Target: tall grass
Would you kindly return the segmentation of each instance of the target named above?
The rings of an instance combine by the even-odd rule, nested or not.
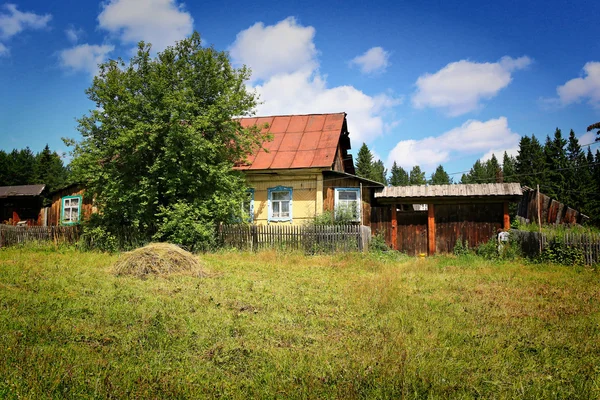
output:
[[[600,285],[597,272],[556,266],[484,261],[474,255],[420,259],[389,255],[347,254],[308,257],[294,253],[261,252],[253,254],[230,251],[201,256],[211,277],[176,276],[146,279],[113,276],[111,269],[118,256],[42,247],[0,250],[0,398],[187,398],[210,397],[243,398],[594,398],[600,397]]]

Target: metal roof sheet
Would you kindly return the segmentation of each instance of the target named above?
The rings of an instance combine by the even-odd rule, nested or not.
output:
[[[346,114],[341,112],[332,114],[290,115],[281,116],[241,118],[239,123],[244,127],[268,124],[268,128],[262,132],[268,132],[273,136],[273,140],[265,142],[260,150],[255,154],[250,154],[245,164],[236,166],[236,169],[247,170],[301,168],[332,167],[342,132]]]
[[[31,185],[9,186],[0,186],[0,198],[16,197],[31,196],[39,196],[45,188],[45,184],[39,184],[35,185]]]
[[[462,184],[440,185],[393,186],[384,187],[382,191],[375,193],[375,198],[422,198],[445,197],[477,197],[500,196],[522,196],[522,190],[519,183],[490,183],[488,184]]]

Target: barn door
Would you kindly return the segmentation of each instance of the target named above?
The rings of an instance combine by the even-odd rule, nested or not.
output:
[[[397,249],[411,256],[417,256],[420,254],[427,254],[427,211],[399,211],[397,214]]]

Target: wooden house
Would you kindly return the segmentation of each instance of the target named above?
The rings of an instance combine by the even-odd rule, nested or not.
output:
[[[387,243],[393,248],[407,253],[411,255],[443,253],[452,252],[458,239],[465,241],[471,246],[476,246],[495,237],[497,230],[510,229],[510,218],[508,212],[508,202],[517,202],[523,194],[519,183],[496,183],[489,184],[421,185],[417,186],[387,187],[374,194],[378,205],[372,209],[372,228],[374,233],[381,233],[385,235]],[[427,204],[426,210],[414,210],[412,204]]]
[[[48,226],[69,225],[76,225],[89,218],[92,213],[95,212],[91,199],[86,198],[84,195],[85,190],[79,184],[73,184],[62,189],[56,191],[50,194],[51,202],[50,206],[44,208],[42,211],[45,220]]]
[[[253,223],[258,224],[304,224],[325,211],[339,212],[350,210],[357,224],[369,225],[375,190],[383,188],[383,184],[356,176],[352,156],[347,151],[351,149],[346,113],[329,114],[292,115],[246,118],[240,120],[242,127],[269,125],[265,130],[272,136],[272,140],[265,142],[260,150],[248,157],[247,161],[234,167],[244,172],[250,188],[247,207]]]

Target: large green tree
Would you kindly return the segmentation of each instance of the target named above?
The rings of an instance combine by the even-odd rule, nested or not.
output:
[[[394,162],[390,171],[391,175],[389,183],[393,186],[405,186],[409,185],[409,175],[400,165],[399,167],[395,161]]]
[[[63,164],[61,157],[55,151],[51,151],[47,144],[42,151],[36,155],[36,159],[35,178],[38,183],[44,183],[49,193],[66,186],[68,180],[68,171]]]
[[[74,144],[72,167],[76,179],[86,185],[88,196],[93,196],[99,211],[92,222],[109,237],[114,237],[122,227],[127,227],[144,240],[167,240],[198,249],[210,244],[216,223],[241,217],[241,207],[246,189],[244,177],[231,168],[264,140],[255,129],[242,129],[235,117],[251,115],[257,103],[255,94],[247,90],[246,82],[251,73],[246,67],[233,68],[227,53],[203,46],[198,32],[151,58],[150,45],[141,42],[136,53],[126,65],[122,60],[112,60],[100,65],[99,73],[85,94],[97,107],[78,121],[83,140]]]
[[[372,164],[371,173],[369,179],[373,180],[374,181],[382,183],[386,186],[388,182],[387,175],[387,170],[381,160],[378,160]]]

